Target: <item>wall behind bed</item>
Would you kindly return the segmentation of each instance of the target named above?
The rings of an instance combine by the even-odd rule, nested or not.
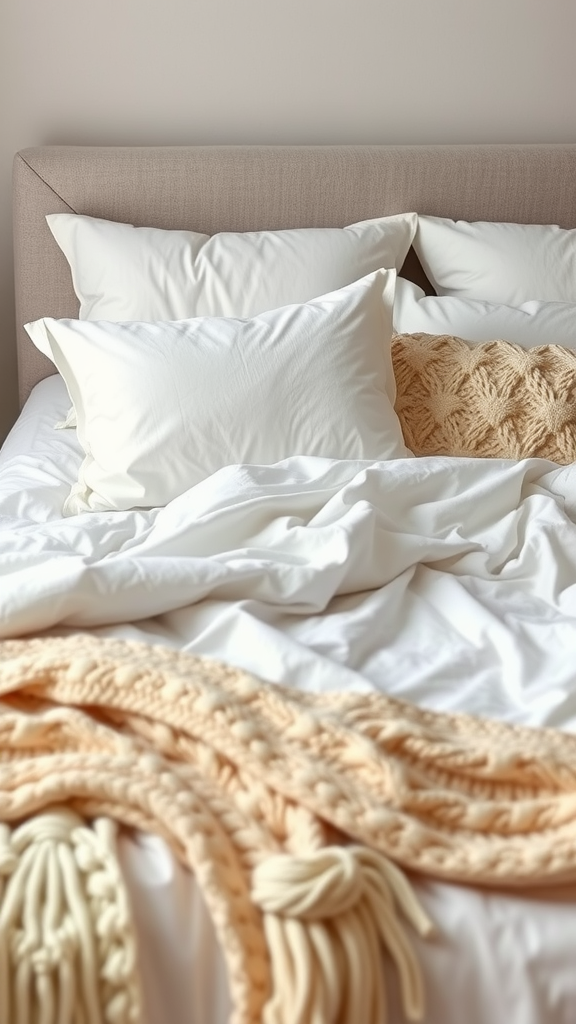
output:
[[[17,414],[11,239],[11,163],[17,149],[48,143],[117,144],[258,143],[335,143],[576,142],[576,64],[574,54],[576,3],[570,0],[338,0],[11,0],[0,5],[0,441]]]

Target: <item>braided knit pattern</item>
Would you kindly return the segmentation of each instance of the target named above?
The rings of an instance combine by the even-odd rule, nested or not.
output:
[[[397,387],[396,409],[407,445],[415,455],[439,455],[520,459],[534,457],[546,458],[560,464],[568,464],[576,460],[576,352],[554,345],[541,346],[528,349],[500,340],[473,344],[456,337],[412,334],[396,336],[392,342],[392,355]]]
[[[404,867],[440,877],[472,883],[522,885],[576,880],[576,737],[551,730],[532,730],[466,716],[435,713],[380,695],[333,693],[312,695],[265,683],[241,671],[180,652],[125,641],[77,635],[0,643],[0,821],[12,822],[54,803],[67,804],[83,815],[107,815],[123,823],[161,834],[199,878],[227,961],[236,1022],[260,1022],[271,991],[271,973],[261,911],[253,899],[251,874],[270,857],[291,852],[309,855],[336,838],[374,849]]]

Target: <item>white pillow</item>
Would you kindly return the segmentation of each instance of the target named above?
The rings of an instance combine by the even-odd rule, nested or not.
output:
[[[193,232],[140,227],[72,214],[47,215],[48,225],[70,264],[75,291],[80,301],[80,318],[94,320],[176,320],[196,316],[217,316],[252,317],[264,311],[292,303],[302,303],[346,285],[380,268],[401,268],[416,231],[417,218],[415,212],[365,221],[342,228],[316,228],[238,233],[224,232],[210,236]]]
[[[225,465],[243,463],[272,464],[296,454],[348,459],[375,460],[409,456],[394,408],[395,387],[390,350],[395,271],[378,271],[355,283],[303,305],[289,305],[246,321],[230,318],[197,318],[173,322],[92,322],[46,318],[25,326],[34,343],[49,348],[70,393],[78,418],[78,437],[85,453],[78,480],[64,506],[64,515],[93,510],[161,506]]]
[[[544,302],[533,301],[514,307],[451,296],[426,296],[422,290],[411,282],[398,277],[394,305],[394,330],[400,334],[423,333],[434,335],[452,335],[474,343],[502,339],[527,348],[542,345],[557,344],[576,351],[576,303]]]
[[[449,219],[420,216],[414,247],[429,280],[438,294],[453,294],[461,297],[516,306],[528,301],[576,302],[576,230],[568,230],[552,225],[454,221]]]

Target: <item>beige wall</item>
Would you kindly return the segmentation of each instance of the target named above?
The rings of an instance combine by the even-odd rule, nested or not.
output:
[[[132,143],[257,142],[298,143],[555,142],[576,142],[576,0],[302,0],[2,0],[0,12],[0,309],[2,332],[0,355],[0,439],[16,414],[10,221],[10,176],[13,153],[22,147],[47,143]]]

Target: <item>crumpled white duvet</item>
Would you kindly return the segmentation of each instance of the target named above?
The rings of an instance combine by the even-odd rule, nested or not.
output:
[[[52,630],[86,629],[172,645],[225,660],[266,678],[307,689],[377,689],[438,709],[462,710],[526,724],[576,728],[576,469],[541,461],[424,459],[374,463],[343,462],[297,457],[271,467],[227,467],[161,509],[113,513],[93,513],[62,520],[60,510],[81,459],[74,431],[53,431],[53,422],[65,412],[66,400],[59,377],[39,384],[0,454],[0,638]],[[530,945],[511,937],[507,949],[505,914],[497,937],[487,929],[485,910],[467,921],[473,931],[483,919],[483,953],[473,967],[494,981],[492,956],[503,957],[518,978],[518,1016],[510,1003],[501,1019],[514,1024],[576,1020],[576,981],[566,991],[558,981],[557,962],[548,982],[529,978],[527,996],[521,978],[531,974]],[[468,1011],[467,1020],[495,1020],[493,992],[483,1008]],[[441,983],[429,1020],[449,1022]],[[462,942],[454,942],[444,968],[458,990],[454,972]],[[439,886],[452,910],[459,905],[458,887]],[[460,965],[464,977],[471,967],[465,957]]]
[[[56,628],[129,628],[156,640],[227,660],[269,679],[309,689],[376,688],[434,707],[459,709],[532,724],[576,726],[576,469],[546,462],[427,458],[375,463],[342,462],[312,458],[292,458],[271,467],[234,466],[222,470],[162,508],[129,512],[90,513],[62,520],[61,505],[80,458],[74,431],[42,432],[39,452],[29,438],[25,462],[21,454],[26,418],[6,444],[0,460],[0,636],[7,637]]]

